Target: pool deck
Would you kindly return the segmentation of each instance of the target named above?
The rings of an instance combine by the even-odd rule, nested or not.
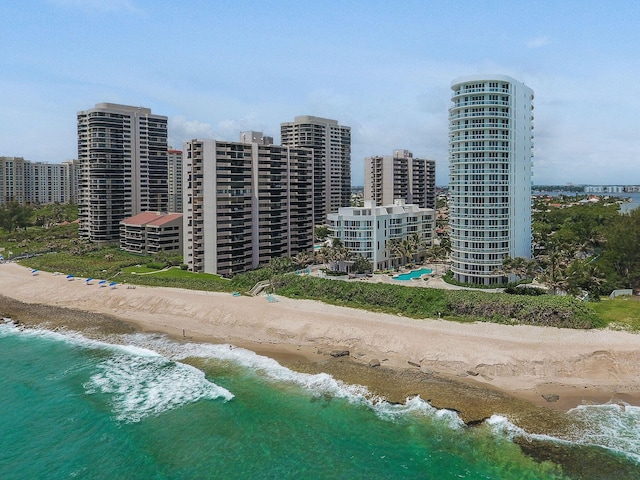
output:
[[[382,283],[412,287],[434,288],[438,289],[455,290],[476,290],[476,289],[449,284],[444,281],[441,273],[447,270],[443,264],[426,264],[419,267],[433,270],[431,274],[424,274],[421,278],[408,280],[401,280],[393,279],[393,276],[403,273],[409,273],[410,269],[405,272],[396,272],[392,274],[374,274],[370,276],[351,278],[347,276],[332,277],[328,276],[324,276],[321,270],[322,266],[314,266],[311,270],[311,275],[335,280],[355,282]],[[501,289],[492,290],[486,289],[482,291],[488,292],[501,291]]]

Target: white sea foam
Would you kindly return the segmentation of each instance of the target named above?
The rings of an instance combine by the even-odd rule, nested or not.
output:
[[[380,402],[373,407],[382,418],[389,418],[393,419],[402,416],[410,414],[423,416],[432,418],[443,423],[452,429],[460,429],[465,425],[457,413],[451,410],[441,409],[436,409],[427,402],[418,396],[414,396],[407,399],[404,404],[393,404],[386,402]]]
[[[582,405],[569,411],[569,415],[587,426],[586,431],[581,431],[575,440],[576,443],[587,445],[597,445],[627,455],[640,463],[640,407],[623,404],[605,404],[603,405]]]
[[[583,405],[569,411],[568,415],[576,420],[578,425],[586,425],[586,429],[574,432],[571,438],[559,438],[542,434],[531,434],[510,422],[507,418],[495,414],[485,422],[497,434],[503,434],[510,438],[519,437],[561,443],[601,447],[624,455],[633,460],[640,463],[640,407],[611,404],[604,405]]]
[[[489,426],[494,433],[505,435],[509,438],[522,437],[539,440],[563,442],[563,440],[548,435],[540,434],[532,434],[527,432],[509,421],[506,417],[499,415],[492,415],[489,419],[485,420],[485,424]]]
[[[393,404],[370,392],[365,386],[345,383],[325,373],[311,374],[296,372],[282,365],[272,358],[259,355],[252,351],[226,344],[178,343],[166,337],[136,333],[126,336],[128,344],[143,346],[160,352],[167,357],[176,360],[183,360],[188,357],[209,358],[219,361],[227,361],[253,371],[257,374],[272,381],[296,385],[310,392],[315,396],[326,396],[345,399],[351,403],[368,406],[381,417],[391,419],[407,414],[422,415],[443,421],[452,428],[461,428],[464,424],[457,414],[450,410],[438,410],[418,396],[407,399],[406,404]]]
[[[322,373],[318,374],[308,374],[296,372],[283,366],[273,359],[242,348],[238,348],[228,344],[213,344],[181,343],[173,341],[168,338],[156,336],[151,337],[144,334],[127,335],[127,343],[133,345],[149,348],[160,352],[167,357],[178,361],[190,357],[207,358],[230,362],[253,371],[265,378],[274,381],[298,385],[315,393],[326,394],[339,398],[343,398],[356,402],[368,400],[373,402],[378,399],[363,386],[347,384],[335,379],[330,375]]]
[[[112,404],[117,419],[121,421],[136,422],[148,416],[160,414],[203,399],[219,399],[229,400],[234,397],[229,391],[208,381],[200,370],[190,366],[169,360],[160,355],[138,355],[129,352],[112,355],[98,365],[99,373],[94,374],[84,387],[89,395],[98,392],[112,394]]]
[[[159,414],[204,399],[222,399],[226,401],[233,399],[233,393],[207,380],[203,372],[193,367],[168,359],[156,351],[140,345],[128,345],[116,344],[90,339],[77,332],[69,331],[51,331],[44,329],[26,329],[22,331],[11,324],[1,324],[0,329],[0,336],[18,335],[49,339],[66,343],[71,346],[93,350],[102,350],[106,358],[94,367],[98,370],[84,386],[87,395],[99,392],[113,395],[111,402],[116,418],[121,421],[136,422],[145,417]]]

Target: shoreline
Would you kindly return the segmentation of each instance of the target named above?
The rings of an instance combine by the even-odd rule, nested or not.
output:
[[[0,298],[0,314],[12,316],[8,308],[16,311],[14,318],[25,323],[45,323],[56,309],[73,309],[69,311],[59,310],[54,325],[85,331],[110,323],[109,329],[164,333],[177,340],[210,343],[229,343],[275,359],[289,368],[308,373],[326,372],[347,383],[361,384],[392,402],[403,403],[408,396],[419,395],[435,407],[456,410],[466,424],[475,424],[494,414],[504,415],[530,433],[551,433],[563,430],[563,413],[578,405],[612,403],[640,404],[640,336],[626,332],[569,330],[550,327],[510,326],[485,323],[462,324],[440,320],[420,320],[324,304],[320,302],[279,297],[277,302],[270,303],[263,297],[234,297],[229,294],[156,287],[104,288],[45,272],[33,277],[29,269],[12,263],[0,266]],[[6,298],[25,303],[8,306]]]

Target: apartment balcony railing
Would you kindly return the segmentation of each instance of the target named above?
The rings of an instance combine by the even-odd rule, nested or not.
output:
[[[506,129],[510,128],[508,124],[496,123],[490,123],[482,122],[484,123],[462,124],[458,124],[450,125],[449,130],[451,131],[464,130],[484,128],[499,129]]]
[[[453,98],[463,95],[486,92],[509,94],[510,93],[508,88],[498,87],[494,87],[466,88],[462,88],[453,92],[451,96]]]
[[[510,117],[510,113],[506,112],[462,112],[456,114],[452,113],[448,116],[450,120],[471,118],[480,117],[502,117],[506,118]]]
[[[477,105],[490,105],[507,106],[511,105],[509,101],[499,100],[493,100],[488,99],[484,100],[461,101],[455,102],[454,108]]]
[[[454,142],[468,141],[471,140],[491,140],[495,139],[500,140],[509,140],[511,136],[507,135],[497,135],[484,134],[480,135],[466,135],[450,136],[450,140]]]
[[[485,151],[490,151],[509,152],[512,148],[508,146],[471,146],[469,147],[452,147],[448,149],[450,153],[470,152]]]
[[[499,269],[502,265],[502,259],[498,260],[494,259],[481,259],[483,260],[478,259],[460,258],[455,258],[455,261],[459,263],[471,265],[495,265]]]

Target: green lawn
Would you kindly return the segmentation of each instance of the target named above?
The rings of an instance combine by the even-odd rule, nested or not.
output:
[[[159,286],[199,290],[231,292],[238,289],[229,281],[217,275],[202,273],[194,273],[175,267],[165,270],[159,270],[153,269],[143,266],[131,266],[122,269],[121,273],[117,275],[114,279],[120,283],[125,283],[152,286]]]
[[[640,331],[640,300],[635,297],[618,297],[614,299],[604,299],[599,302],[590,302],[589,305],[596,313],[600,317],[613,327],[618,327],[634,331]]]

